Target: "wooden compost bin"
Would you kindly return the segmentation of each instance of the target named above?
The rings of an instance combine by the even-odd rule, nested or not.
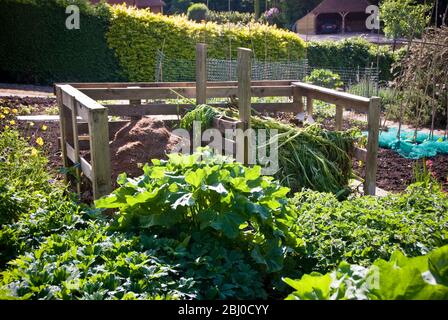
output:
[[[206,44],[197,45],[196,82],[156,83],[89,83],[55,84],[55,92],[60,110],[61,142],[64,167],[68,168],[77,163],[76,176],[82,173],[92,182],[94,199],[108,194],[112,191],[110,154],[109,145],[110,136],[109,132],[117,123],[109,121],[109,116],[124,116],[134,118],[150,115],[176,115],[180,111],[195,107],[193,104],[175,104],[157,103],[143,104],[141,100],[153,100],[176,99],[180,96],[196,99],[198,105],[206,103],[208,98],[219,98],[238,97],[239,121],[233,123],[224,119],[215,119],[214,126],[221,130],[238,128],[245,129],[250,128],[251,108],[259,112],[302,112],[306,109],[309,115],[313,113],[313,100],[320,100],[336,105],[336,129],[341,131],[344,107],[368,114],[368,138],[367,149],[356,149],[355,158],[366,162],[366,172],[364,188],[365,194],[374,195],[376,190],[376,180],[379,128],[380,120],[380,101],[378,97],[367,98],[296,81],[286,80],[251,81],[250,75],[251,65],[251,50],[243,48],[238,49],[238,81],[214,82],[207,82],[206,53]],[[292,97],[291,102],[279,103],[251,103],[251,97]],[[127,100],[128,104],[100,105],[99,100]],[[80,151],[86,147],[90,150],[90,162],[80,155]],[[77,189],[80,190],[80,182],[77,178]]]

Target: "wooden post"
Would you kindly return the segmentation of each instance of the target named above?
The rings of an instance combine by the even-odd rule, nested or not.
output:
[[[238,96],[239,118],[242,123],[243,130],[245,131],[249,129],[251,125],[250,123],[251,111],[251,58],[252,50],[245,48],[238,48],[237,66],[238,82]],[[245,136],[244,141],[244,163],[247,164],[249,156],[249,141],[248,136]]]
[[[138,108],[142,103],[143,102],[139,99],[134,99],[136,100],[129,100],[129,102],[133,109],[134,108]],[[132,121],[133,120],[138,120],[142,119],[142,116],[136,116],[134,115],[130,117]],[[141,88],[137,86],[133,87],[127,87],[130,88]]]
[[[312,117],[314,109],[313,102],[313,98],[312,98],[308,96],[307,97],[306,101],[307,99],[306,109],[308,116],[311,116]]]
[[[80,197],[81,193],[81,171],[80,164],[81,166],[80,155],[80,151],[78,135],[78,124],[77,119],[78,115],[77,108],[78,102],[77,102],[75,97],[71,97],[73,109],[72,110],[72,118],[73,140],[73,145],[75,153],[74,155],[75,159],[74,159],[76,167],[75,170],[75,174],[76,182],[75,180],[76,188],[77,192]]]
[[[198,43],[196,49],[196,105],[207,104],[207,92],[206,94],[207,88],[207,48],[206,44]]]
[[[379,133],[380,119],[380,98],[376,97],[371,97],[370,102],[368,116],[368,140],[367,147],[366,172],[364,191],[366,195],[375,195],[376,189],[377,158],[378,154]]]
[[[90,140],[91,156],[93,193],[94,199],[97,199],[112,192],[111,177],[111,165],[109,141],[108,113],[106,108],[103,109],[97,109],[89,110],[88,124],[90,136]]]
[[[63,167],[67,170],[70,166],[69,157],[68,159],[66,143],[73,145],[73,137],[72,116],[72,112],[68,107],[63,104],[63,90],[57,86],[56,88],[57,102],[59,106],[60,128],[60,137],[62,156]],[[68,176],[66,173],[64,176],[64,181],[67,185],[69,182]]]
[[[342,106],[338,105],[336,105],[336,115],[335,120],[336,126],[335,124],[336,131],[342,131],[343,123],[343,110],[344,110]]]
[[[303,113],[304,111],[303,97],[301,93],[300,88],[296,87],[294,87],[293,90],[293,100],[294,106],[297,111],[297,113]]]

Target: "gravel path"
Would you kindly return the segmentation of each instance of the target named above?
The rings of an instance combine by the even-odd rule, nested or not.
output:
[[[0,96],[8,96],[31,97],[54,97],[53,91],[53,87],[49,86],[24,85],[18,84],[0,83]]]

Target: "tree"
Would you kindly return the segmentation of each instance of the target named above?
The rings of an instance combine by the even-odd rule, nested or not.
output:
[[[206,20],[207,15],[209,10],[208,11],[208,7],[205,4],[201,3],[195,3],[190,5],[187,11],[187,13],[188,19],[193,20],[197,22],[200,22]]]
[[[421,4],[416,4],[415,0],[384,0],[380,6],[380,18],[384,24],[384,31],[387,37],[394,39],[394,51],[396,46],[396,40],[399,38],[404,37],[410,40],[415,37],[419,37],[423,32],[430,20],[430,16],[428,13],[432,6]]]

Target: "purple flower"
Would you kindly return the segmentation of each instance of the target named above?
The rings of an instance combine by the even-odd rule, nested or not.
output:
[[[269,19],[270,18],[274,18],[272,17],[276,16],[280,14],[280,10],[278,8],[274,7],[272,8],[267,11],[266,10],[265,17]]]

